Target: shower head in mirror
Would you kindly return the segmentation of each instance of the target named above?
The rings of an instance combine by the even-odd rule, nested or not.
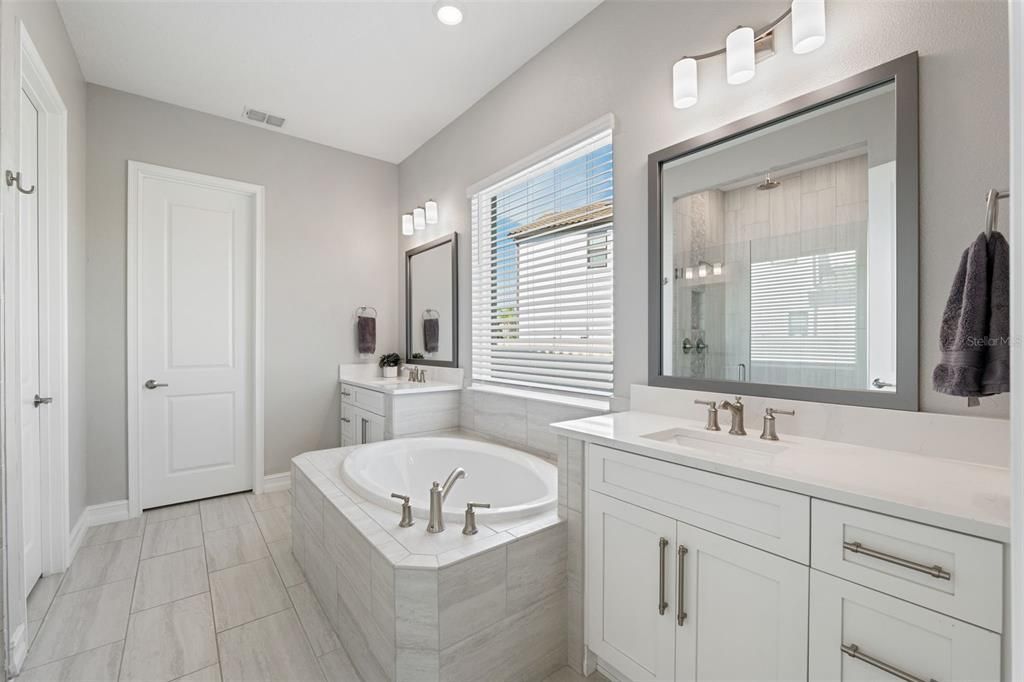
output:
[[[772,179],[770,173],[766,173],[763,182],[757,185],[756,189],[761,191],[772,190],[780,186],[780,182]]]

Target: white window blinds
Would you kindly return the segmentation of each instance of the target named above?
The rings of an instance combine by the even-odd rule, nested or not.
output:
[[[472,375],[474,383],[584,397],[608,398],[613,391],[613,168],[612,139],[610,129],[571,147],[472,196]]]

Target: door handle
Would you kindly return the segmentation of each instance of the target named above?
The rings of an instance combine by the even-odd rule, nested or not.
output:
[[[169,385],[165,383],[159,383],[153,379],[149,379],[144,384],[145,388],[152,390],[157,388],[166,387]]]
[[[669,543],[668,540],[663,537],[659,539],[659,598],[658,607],[659,615],[663,615],[668,607],[668,603],[665,599],[666,583],[666,549]]]
[[[684,545],[679,545],[677,552],[678,575],[677,596],[677,624],[681,627],[683,626],[687,617],[685,609],[684,589],[685,585],[685,578],[684,563],[688,550]]]
[[[33,400],[33,405],[37,408],[45,404],[47,405],[53,402],[53,397],[40,397],[37,393]]]

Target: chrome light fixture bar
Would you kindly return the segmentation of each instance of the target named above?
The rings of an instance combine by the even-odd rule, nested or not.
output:
[[[699,100],[699,91],[697,62],[726,54],[726,81],[732,85],[739,85],[749,81],[755,76],[757,56],[764,51],[774,55],[774,29],[788,17],[792,17],[792,49],[795,54],[806,54],[822,46],[826,39],[825,0],[792,0],[790,8],[772,22],[756,30],[750,27],[739,26],[727,36],[725,47],[701,54],[685,56],[673,65],[673,103],[675,108],[682,109],[694,106]]]

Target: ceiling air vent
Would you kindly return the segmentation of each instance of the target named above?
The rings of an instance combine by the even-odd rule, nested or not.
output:
[[[284,118],[266,113],[261,111],[249,108],[243,109],[243,117],[249,120],[269,125],[274,127],[281,128],[285,122]]]

